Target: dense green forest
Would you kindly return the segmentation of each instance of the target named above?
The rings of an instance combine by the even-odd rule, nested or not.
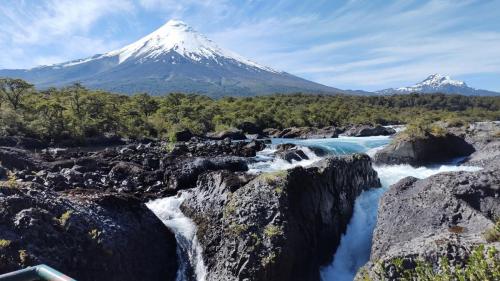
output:
[[[430,121],[442,120],[453,121],[460,120],[471,121],[500,119],[500,97],[469,97],[457,95],[431,94],[419,94],[384,96],[309,95],[303,94],[262,96],[241,98],[228,97],[216,100],[200,95],[174,93],[158,97],[145,94],[139,94],[131,96],[120,95],[102,91],[89,90],[78,84],[59,89],[53,88],[38,91],[30,84],[22,80],[14,79],[0,79],[0,135],[19,135],[54,140],[65,138],[82,138],[114,134],[126,137],[166,137],[172,132],[185,128],[199,134],[234,127],[244,121],[253,122],[262,128],[282,128],[294,126],[344,126],[352,124],[394,124],[405,123],[424,118]]]

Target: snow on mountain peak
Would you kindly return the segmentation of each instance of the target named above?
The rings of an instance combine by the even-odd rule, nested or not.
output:
[[[462,81],[454,80],[449,76],[444,75],[440,74],[432,74],[420,83],[414,85],[409,87],[405,87],[397,88],[396,91],[407,92],[416,92],[434,90],[438,91],[445,87],[450,87],[448,86],[466,88],[468,87],[466,83]]]
[[[434,86],[450,85],[462,87],[460,86],[466,86],[465,82],[451,79],[451,78],[452,77],[439,74],[435,74],[431,75],[423,81],[415,86],[423,85]]]
[[[107,53],[103,56],[119,56],[119,64],[131,58],[148,59],[154,59],[171,51],[173,51],[186,58],[196,61],[207,59],[222,65],[222,62],[218,59],[230,59],[247,66],[267,71],[277,72],[269,67],[263,66],[224,49],[220,48],[217,44],[195,30],[184,22],[179,20],[169,20],[167,23],[155,31],[133,43],[121,49]]]

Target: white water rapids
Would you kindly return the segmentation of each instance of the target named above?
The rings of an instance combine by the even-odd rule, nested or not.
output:
[[[187,217],[181,212],[180,207],[182,203],[186,198],[186,194],[184,193],[177,196],[169,197],[152,201],[146,204],[149,209],[153,211],[157,217],[161,219],[164,224],[174,233],[177,243],[177,255],[179,263],[179,268],[177,272],[176,281],[206,281],[206,268],[203,261],[202,249],[198,242],[196,234],[196,226],[192,220]]]
[[[389,186],[407,176],[413,176],[419,178],[425,178],[440,172],[461,170],[476,171],[477,167],[458,166],[454,163],[448,163],[441,165],[416,168],[407,165],[375,166],[382,184],[383,188],[373,188],[364,192],[356,199],[353,216],[334,256],[331,264],[321,269],[321,281],[351,281],[359,268],[367,262],[370,254],[372,234],[375,227],[379,199]],[[323,150],[336,155],[364,152],[372,156],[385,145],[391,141],[389,137],[377,136],[379,137],[343,137],[332,139],[298,140],[285,139],[273,139],[273,145],[258,153],[255,158],[256,162],[249,165],[249,173],[256,173],[289,169],[299,165],[307,166],[321,159],[309,147]],[[165,224],[175,234],[178,245],[178,257],[180,266],[177,276],[177,281],[206,281],[206,268],[203,262],[202,251],[196,236],[196,225],[180,211],[180,206],[187,195],[181,195],[148,202],[147,205]],[[285,142],[299,144],[309,159],[290,163],[273,157],[276,144]]]

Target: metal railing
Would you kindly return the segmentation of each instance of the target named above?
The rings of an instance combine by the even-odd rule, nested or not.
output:
[[[48,281],[77,281],[74,279],[69,277],[46,265],[37,265],[39,266],[30,267],[20,270],[0,275],[0,281],[41,281],[39,280]]]

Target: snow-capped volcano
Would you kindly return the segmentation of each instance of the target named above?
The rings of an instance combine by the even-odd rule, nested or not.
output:
[[[465,82],[453,79],[449,76],[438,74],[432,74],[423,81],[412,86],[407,87],[393,88],[386,89],[376,92],[382,94],[396,94],[419,93],[440,93],[451,94],[474,95],[499,95],[499,93],[476,89],[468,86]]]
[[[23,78],[33,83],[39,87],[62,86],[76,82],[80,82],[89,87],[127,93],[146,92],[156,94],[172,92],[192,92],[209,94],[213,96],[265,94],[280,92],[340,92],[340,90],[312,82],[259,64],[220,47],[215,43],[180,20],[171,20],[155,31],[137,41],[117,50],[83,59],[25,70],[0,70],[0,76],[6,76]]]
[[[128,59],[154,59],[172,51],[182,56],[196,61],[200,61],[205,59],[212,60],[219,63],[218,59],[222,58],[233,60],[248,66],[262,69],[268,71],[276,72],[268,67],[263,66],[249,60],[229,51],[221,49],[218,45],[183,22],[178,20],[171,20],[154,32],[131,44],[121,49],[107,53],[105,56],[118,56],[120,64]]]

